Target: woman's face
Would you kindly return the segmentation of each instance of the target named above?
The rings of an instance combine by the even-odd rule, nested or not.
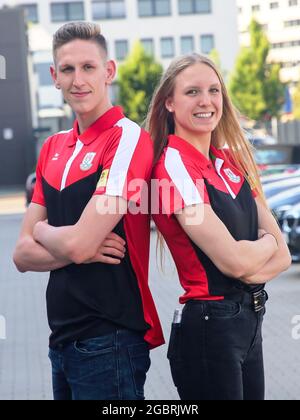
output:
[[[166,106],[169,111],[173,113],[175,124],[175,133],[184,138],[188,138],[188,136],[208,136],[214,131],[222,117],[223,100],[221,84],[217,75],[214,70],[207,65],[202,63],[197,63],[187,68],[177,76],[175,84],[174,95],[166,101]]]

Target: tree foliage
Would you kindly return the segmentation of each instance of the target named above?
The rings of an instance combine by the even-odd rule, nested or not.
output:
[[[260,25],[253,19],[250,25],[250,47],[242,47],[236,62],[236,66],[230,80],[229,90],[234,103],[242,113],[251,119],[259,121],[263,120],[267,120],[274,116],[278,116],[284,102],[284,92],[285,86],[281,83],[279,73],[281,67],[277,64],[268,63],[267,59],[269,54],[270,46],[269,42]]]
[[[293,114],[296,119],[300,119],[300,80],[293,94]]]
[[[150,55],[146,53],[141,43],[135,43],[133,50],[124,63],[124,64],[119,67],[119,77],[118,81],[119,91],[119,103],[123,106],[126,116],[140,124],[145,120],[153,93],[158,82],[162,74],[163,70],[162,66]]]

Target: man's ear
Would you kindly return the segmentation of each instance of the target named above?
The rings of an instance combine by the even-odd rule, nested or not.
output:
[[[112,60],[108,60],[106,64],[106,69],[107,73],[106,82],[107,85],[111,85],[116,75],[116,63]]]
[[[52,79],[56,88],[59,89],[60,89],[60,86],[58,82],[57,81],[57,75],[55,67],[51,65],[50,67],[50,71]]]

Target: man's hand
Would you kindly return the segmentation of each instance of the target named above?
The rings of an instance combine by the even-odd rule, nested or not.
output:
[[[98,263],[102,263],[116,265],[120,264],[122,259],[125,257],[126,249],[125,247],[126,243],[122,238],[115,233],[111,232],[104,241],[95,256],[91,259],[85,262],[85,264]]]
[[[33,229],[33,237],[36,242],[39,242],[39,238],[40,234],[44,232],[45,230],[45,229],[49,228],[48,220],[43,220],[45,221],[40,221],[36,223]]]

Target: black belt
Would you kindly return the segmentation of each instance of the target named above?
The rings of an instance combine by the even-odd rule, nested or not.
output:
[[[243,305],[250,305],[251,309],[252,309],[257,313],[264,309],[266,303],[268,299],[268,295],[266,291],[263,289],[258,291],[252,292],[249,289],[248,291],[244,290],[238,294],[236,295],[229,295],[224,299],[228,300],[235,301]]]
[[[266,301],[267,303],[268,297],[268,296],[265,290],[260,290],[260,291],[252,293],[253,303],[253,307],[255,312],[260,312],[265,306]]]

